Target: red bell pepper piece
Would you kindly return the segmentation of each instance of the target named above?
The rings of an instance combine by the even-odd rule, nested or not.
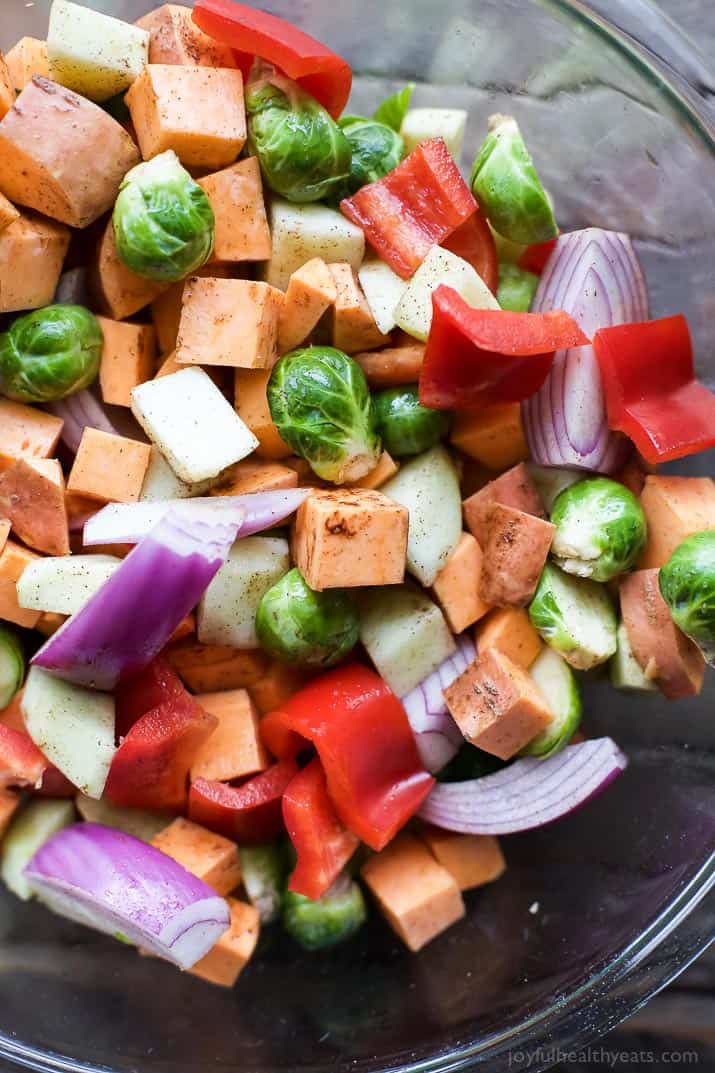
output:
[[[260,721],[259,730],[262,741],[272,756],[279,760],[293,759],[306,749],[310,747],[310,743],[299,734],[287,727],[280,711],[274,711],[264,716]]]
[[[290,890],[315,900],[321,897],[333,884],[359,845],[359,839],[340,822],[328,793],[324,770],[319,759],[315,759],[296,775],[284,793],[282,806],[285,825],[297,854],[297,863],[289,883]]]
[[[676,315],[657,320],[616,326],[596,331],[593,343],[603,382],[609,427],[627,434],[648,463],[657,463],[681,458],[715,446],[715,395],[695,378],[692,345],[688,324],[684,316]]]
[[[407,158],[383,178],[365,186],[350,198],[341,201],[340,210],[351,220],[363,229],[368,240],[383,260],[401,277],[407,278],[415,272],[432,246],[441,243],[477,211],[477,203],[462,177],[442,138],[435,138],[417,146]]]
[[[548,374],[556,350],[588,344],[589,340],[570,316],[564,312],[528,313],[473,308],[452,288],[440,285],[433,294],[433,318],[420,375],[419,395],[422,405],[438,410],[462,410],[521,401],[537,391]]]
[[[190,697],[181,680],[167,661],[160,656],[138,673],[120,683],[115,692],[116,711],[115,722],[116,734],[118,741],[126,736],[137,721],[149,711],[167,702],[176,702]]]
[[[441,243],[443,247],[471,264],[492,293],[496,294],[498,287],[498,257],[494,237],[486,219],[479,209]]]
[[[0,724],[0,788],[15,787],[39,787],[47,770],[51,766],[26,732],[14,729],[4,724]]]
[[[198,779],[191,785],[189,796],[189,816],[193,821],[240,843],[255,844],[270,841],[278,836],[283,828],[281,805],[284,792],[299,770],[294,761],[287,760],[275,764],[260,774],[250,779],[238,787],[212,780]]]
[[[528,246],[521,256],[518,261],[518,266],[537,275],[542,274],[547,262],[557,243],[557,239],[555,238],[541,243]]]
[[[197,0],[193,12],[193,21],[208,35],[237,51],[237,61],[246,77],[255,58],[259,57],[279,67],[290,78],[298,82],[337,119],[345,108],[351,89],[352,73],[348,62],[320,42],[279,17],[230,0]]]
[[[278,711],[286,726],[314,743],[325,771],[328,790],[341,821],[373,849],[381,850],[420,806],[432,787],[434,780],[422,766],[405,712],[399,700],[376,673],[356,662],[323,675],[292,696]]]
[[[214,730],[218,722],[215,716],[208,713],[187,693],[185,698],[173,701],[169,700],[143,715],[128,732],[113,758],[106,786],[107,796],[117,804],[129,807],[161,810],[184,811],[187,800],[189,771],[197,751]]]

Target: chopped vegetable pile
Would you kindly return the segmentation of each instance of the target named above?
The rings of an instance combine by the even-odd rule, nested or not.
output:
[[[491,116],[467,183],[460,169],[466,112],[420,107],[409,84],[364,115],[345,114],[353,75],[346,61],[285,21],[230,0],[163,6],[131,25],[65,0],[53,0],[47,41],[20,40],[0,63],[0,874],[10,892],[229,988],[256,951],[261,927],[281,926],[307,952],[349,941],[377,907],[407,949],[417,951],[465,915],[465,892],[498,880],[507,865],[498,838],[558,820],[590,801],[628,766],[612,738],[590,738],[579,673],[608,665],[613,687],[681,699],[696,695],[715,656],[715,482],[656,472],[656,465],[715,446],[715,396],[696,379],[688,323],[680,313],[650,321],[645,278],[630,236],[593,227],[559,234],[554,206],[514,116]]]

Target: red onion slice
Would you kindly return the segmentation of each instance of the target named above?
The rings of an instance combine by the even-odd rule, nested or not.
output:
[[[122,503],[109,504],[91,517],[85,524],[83,542],[85,546],[138,543],[160,523],[170,510],[176,512],[187,521],[221,522],[240,521],[237,537],[250,536],[282,521],[294,513],[311,492],[311,488],[297,488],[279,491],[233,496],[201,497],[187,500]]]
[[[537,393],[521,405],[525,432],[533,460],[542,465],[562,466],[606,473],[614,472],[625,460],[629,447],[624,438],[608,429],[600,374],[592,346],[557,351],[549,376]],[[641,268],[629,237],[624,234],[590,228],[560,236],[544,271],[532,305],[535,312],[561,309],[572,315],[585,334],[592,338],[598,328],[647,319],[648,315],[647,291]]]
[[[444,690],[456,680],[476,657],[476,649],[471,639],[465,635],[459,639],[456,652],[446,660],[429,676],[401,699],[415,737],[423,764],[431,772],[437,772],[450,761],[464,742],[463,735],[449,713],[444,697]]]
[[[230,925],[229,905],[215,891],[158,849],[123,832],[93,823],[81,823],[63,829],[43,844],[25,868],[25,875],[34,891],[48,907],[63,916],[146,949],[184,969],[189,969],[211,949]]]
[[[101,690],[113,690],[120,680],[146,667],[160,652],[185,616],[194,608],[227,556],[235,538],[240,521],[235,517],[215,520],[187,519],[182,512],[171,510],[161,522],[123,561],[116,571],[79,611],[72,616],[40,649],[32,659],[33,664],[72,682]]]
[[[76,454],[85,428],[90,427],[110,434],[119,435],[118,431],[108,417],[102,405],[88,388],[62,399],[48,404],[46,408],[56,416],[65,420],[60,438],[71,452]]]
[[[506,834],[524,831],[545,825],[574,811],[600,792],[627,767],[627,759],[611,738],[600,738],[570,746],[545,760],[530,757],[521,759],[492,775],[460,783],[436,784],[418,814],[425,820],[445,829],[470,834]]]

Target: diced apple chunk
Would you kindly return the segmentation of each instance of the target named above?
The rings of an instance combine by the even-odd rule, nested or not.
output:
[[[500,309],[498,303],[491,292],[473,267],[461,258],[449,251],[434,245],[410,280],[395,313],[396,324],[413,337],[426,341],[430,330],[432,318],[432,294],[442,284],[457,291],[467,303],[475,308]]]
[[[62,85],[94,101],[102,102],[126,90],[139,75],[147,62],[150,36],[147,30],[66,0],[54,0],[51,11],[47,41],[50,77]]]

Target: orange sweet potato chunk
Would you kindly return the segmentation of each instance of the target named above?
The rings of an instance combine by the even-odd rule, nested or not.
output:
[[[215,215],[215,241],[212,261],[234,263],[248,261],[261,261],[269,259],[271,254],[271,236],[266,211],[259,163],[256,157],[250,157],[198,181],[207,195]]]
[[[149,444],[86,427],[84,431],[67,484],[68,491],[104,502],[129,502],[138,500],[150,458],[151,449]]]
[[[117,251],[113,224],[110,218],[108,222],[99,245],[96,261],[93,267],[93,284],[96,298],[101,310],[117,321],[123,320],[133,315],[151,303],[167,290],[169,285],[148,279],[132,272],[119,258]]]
[[[174,4],[164,4],[136,21],[136,25],[150,33],[148,63],[153,64],[172,64],[188,66],[193,65],[215,67],[233,68],[237,65],[232,49],[222,45],[201,31],[193,21],[190,7]]]
[[[0,475],[0,513],[10,520],[13,530],[17,537],[34,550],[55,556],[68,555],[70,551],[64,480],[60,464],[55,460],[46,460],[54,471],[46,475],[28,460],[20,458]]]
[[[52,302],[70,241],[70,232],[66,226],[30,213],[24,213],[11,220],[0,232],[0,313],[21,311],[40,308]]]
[[[19,458],[46,458],[53,454],[63,427],[63,420],[34,407],[0,398],[0,470],[5,469]]]

